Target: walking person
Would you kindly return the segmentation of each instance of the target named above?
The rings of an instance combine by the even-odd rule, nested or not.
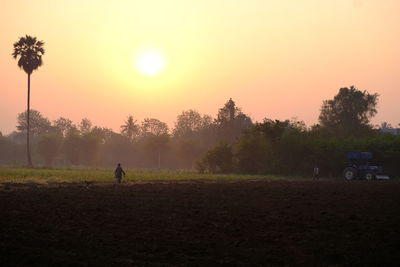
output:
[[[120,163],[118,163],[118,165],[116,169],[115,170],[115,183],[117,184],[121,184],[122,178],[122,176],[125,176],[126,174],[122,168]]]
[[[319,168],[316,164],[313,170],[313,180],[319,179]]]

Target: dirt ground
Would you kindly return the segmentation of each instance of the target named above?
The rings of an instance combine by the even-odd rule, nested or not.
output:
[[[0,266],[7,266],[395,266],[400,263],[400,181],[355,181],[351,182],[328,180],[313,181],[307,180],[296,181],[290,180],[267,181],[262,180],[211,182],[207,181],[135,183],[118,186],[110,184],[53,184],[48,186],[9,184],[0,186]]]

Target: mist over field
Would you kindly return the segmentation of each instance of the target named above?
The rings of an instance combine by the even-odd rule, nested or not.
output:
[[[141,123],[132,115],[127,116],[119,131],[93,125],[89,118],[84,118],[78,124],[69,119],[61,117],[52,122],[37,110],[30,110],[31,130],[30,146],[34,165],[60,168],[79,167],[115,167],[118,162],[129,168],[180,169],[196,170],[200,173],[243,173],[247,174],[310,175],[312,169],[317,165],[321,170],[321,175],[328,177],[340,176],[345,166],[346,154],[353,151],[368,151],[374,154],[374,163],[384,165],[385,172],[396,178],[399,174],[398,162],[400,151],[398,130],[386,122],[376,126],[371,124],[370,119],[378,113],[379,94],[372,94],[352,87],[340,89],[335,98],[322,102],[319,123],[308,127],[304,122],[293,119],[284,121],[265,119],[261,122],[255,122],[237,106],[233,99],[229,99],[219,110],[216,118],[200,113],[195,110],[185,110],[177,116],[174,127],[170,129],[166,123],[154,118],[145,118]],[[0,136],[0,164],[11,166],[22,166],[26,164],[26,146],[27,113],[18,114],[17,131],[5,136]]]

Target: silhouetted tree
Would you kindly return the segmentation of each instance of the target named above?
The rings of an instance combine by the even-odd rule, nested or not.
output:
[[[211,135],[212,119],[210,115],[202,115],[198,112],[194,110],[186,110],[177,116],[177,120],[175,124],[175,128],[173,130],[173,143],[175,154],[178,160],[182,163],[185,168],[193,168],[195,162],[200,156],[203,153],[210,147],[215,138]]]
[[[44,45],[44,41],[38,41],[36,37],[32,37],[28,35],[24,37],[20,37],[18,41],[14,43],[14,50],[12,54],[13,58],[15,59],[19,58],[17,65],[21,68],[27,73],[28,77],[27,105],[27,156],[28,166],[33,166],[31,157],[30,148],[30,138],[29,140],[30,132],[30,77],[33,71],[39,68],[43,64],[42,57],[44,55],[45,51],[43,47]]]
[[[230,98],[219,111],[217,119],[218,124],[222,124],[226,122],[233,121],[236,117],[241,111],[236,105],[234,101]]]
[[[71,163],[75,165],[79,164],[81,160],[81,147],[82,139],[80,135],[79,135],[77,131],[71,131],[67,133],[67,134],[64,141],[64,149],[65,158]]]
[[[153,118],[145,118],[142,123],[141,128],[141,135],[143,136],[150,135],[154,135],[159,136],[164,134],[168,134],[168,127],[166,123],[160,121],[160,120]]]
[[[143,156],[136,154],[132,143],[125,137],[120,134],[112,132],[109,139],[107,139],[103,146],[101,151],[102,153],[101,158],[106,165],[114,167],[115,163],[118,162],[123,163],[125,166],[129,162],[131,166],[137,163],[137,158],[141,158]]]
[[[199,172],[203,172],[207,171],[210,173],[228,173],[233,171],[233,154],[231,145],[225,143],[221,143],[207,151],[203,157],[198,161],[196,167]]]
[[[124,124],[120,126],[122,135],[127,137],[131,143],[133,143],[139,135],[140,131],[140,128],[136,121],[132,115],[129,115],[127,119]]]
[[[79,124],[79,132],[80,130],[81,134],[85,134],[89,133],[92,127],[92,123],[89,119],[85,118],[83,118]]]
[[[55,158],[59,152],[62,142],[62,138],[63,137],[58,134],[50,133],[51,134],[46,134],[41,136],[41,139],[38,144],[38,151],[45,161],[46,166],[52,166],[52,163]]]
[[[29,112],[30,114],[30,120],[29,118],[30,124],[30,133],[34,136],[38,136],[42,134],[48,133],[52,131],[51,122],[38,111],[33,109]],[[18,126],[17,124],[17,129],[22,132],[27,132],[28,126],[27,114],[28,112],[26,110],[25,112],[19,113],[17,118]]]
[[[13,142],[11,138],[6,138],[0,131],[0,164],[2,164],[7,163],[5,164],[11,163],[12,158],[11,160],[10,154],[12,153],[13,150],[14,152],[17,145],[17,144]]]
[[[219,135],[220,139],[224,141],[232,142],[240,136],[244,130],[252,126],[252,122],[250,118],[241,111],[241,109],[237,107],[234,101],[230,98],[219,111],[217,118],[215,121]]]
[[[193,168],[196,161],[201,155],[203,153],[206,151],[207,147],[204,147],[204,143],[201,142],[201,136],[193,136],[195,137],[190,137],[175,139],[173,144],[175,153],[176,153],[177,159],[182,167],[187,168]]]
[[[61,117],[56,120],[53,121],[53,124],[52,124],[56,132],[65,137],[67,133],[73,129],[77,130],[76,126],[75,126],[71,120],[63,117]]]
[[[175,126],[173,130],[173,133],[174,137],[186,137],[192,135],[197,132],[198,132],[203,129],[210,126],[212,123],[212,119],[210,116],[206,115],[201,115],[198,111],[194,110],[186,110],[177,116],[177,121],[175,122]]]
[[[167,124],[157,119],[151,118],[147,118],[142,122],[141,133],[142,137],[148,152],[151,154],[155,151],[157,154],[158,169],[161,167],[161,152],[166,150],[168,146],[169,139],[168,128]]]
[[[258,128],[254,127],[249,131],[238,141],[237,148],[237,170],[241,173],[252,173],[250,174],[266,172],[270,167],[272,156],[272,152],[271,145],[268,139],[266,139],[262,132],[258,131]]]
[[[380,129],[391,129],[393,128],[391,124],[387,122],[383,122],[377,127]]]
[[[80,147],[81,155],[80,159],[82,160],[84,164],[89,165],[89,166],[94,164],[97,162],[100,150],[101,142],[101,138],[91,132],[86,134],[81,137]]]
[[[288,120],[284,121],[265,119],[262,123],[257,123],[252,127],[239,139],[236,152],[238,167],[238,171],[246,173],[271,172],[281,173],[286,172],[287,175],[297,158],[296,150],[300,145],[300,140],[304,138],[303,133],[307,130],[303,122],[293,121]],[[304,155],[298,158],[304,158]]]
[[[99,139],[101,144],[103,144],[107,142],[111,137],[114,133],[110,128],[94,126],[91,130],[90,134],[91,134]]]
[[[359,90],[353,86],[349,88],[341,88],[336,96],[331,100],[324,100],[319,118],[320,124],[334,134],[341,136],[345,136],[349,135],[358,136],[364,134],[373,128],[369,123],[371,118],[377,113],[376,107],[378,100],[378,94],[369,94],[368,92]]]

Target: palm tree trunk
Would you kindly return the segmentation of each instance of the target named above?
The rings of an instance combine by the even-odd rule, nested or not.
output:
[[[27,103],[27,153],[28,167],[32,167],[33,166],[31,158],[30,147],[30,74],[28,74],[28,84]]]

